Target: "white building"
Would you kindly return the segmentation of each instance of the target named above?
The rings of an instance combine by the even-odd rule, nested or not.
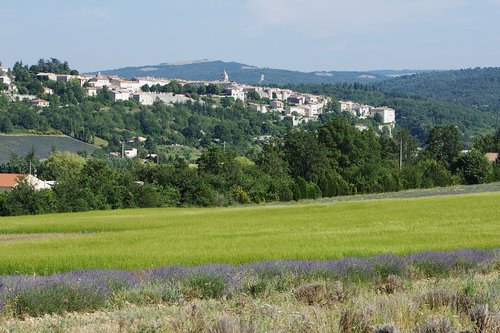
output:
[[[275,110],[283,110],[285,105],[283,101],[275,100],[274,100],[270,102],[270,104],[271,108]]]
[[[101,88],[105,86],[110,86],[110,81],[108,77],[106,77],[102,76],[100,72],[96,75],[96,76],[88,80],[88,83],[92,86],[97,88]]]
[[[131,159],[137,157],[138,154],[138,150],[135,148],[128,148],[124,149],[124,154],[126,158],[130,158]]]
[[[267,107],[268,106],[255,103],[249,103],[248,106],[249,108],[258,112],[265,113],[269,112],[268,111]]]
[[[244,102],[245,100],[245,94],[244,90],[240,88],[230,87],[225,90],[225,93],[232,97],[236,100],[238,100],[238,99]]]
[[[129,100],[130,98],[130,93],[127,91],[121,91],[113,90],[112,92],[111,90],[112,100],[115,102],[120,100],[125,101]]]
[[[370,113],[371,107],[368,105],[359,105],[356,109],[357,116],[362,119],[366,119],[366,118],[370,117]]]
[[[306,108],[302,106],[288,106],[285,111],[286,115],[293,115],[308,116],[308,110],[304,109]]]
[[[395,117],[395,110],[391,108],[387,107],[379,107],[377,108],[373,108],[369,111],[373,117],[377,114],[380,114],[382,117],[382,123],[385,124],[393,124],[396,122]]]
[[[349,101],[339,101],[340,107],[340,111],[343,112],[350,112],[352,113],[357,108],[359,108],[360,104],[355,102]]]
[[[11,84],[11,80],[8,76],[4,75],[2,76],[0,76],[0,83],[7,84],[5,85],[9,85]]]
[[[141,86],[139,81],[130,81],[115,77],[110,79],[110,83],[111,87],[114,87],[123,90],[127,90],[131,92],[136,92],[140,90]]]
[[[158,84],[162,85],[162,86],[167,84],[171,82],[171,80],[161,78],[157,78],[148,77],[144,78],[134,78],[132,81],[137,83],[139,87],[141,87],[145,85],[152,86]]]
[[[57,81],[57,75],[53,73],[41,73],[43,72],[36,74],[37,79],[41,81],[49,81],[47,80]]]
[[[303,107],[306,111],[307,116],[310,117],[314,117],[322,113],[324,107],[326,103],[315,103],[317,104],[312,104],[304,105]]]
[[[98,88],[96,87],[88,87],[87,86],[86,91],[87,96],[92,97],[96,96],[97,94]]]
[[[138,101],[140,104],[145,105],[153,105],[154,101],[154,97],[150,94],[144,93],[137,93],[133,95],[133,99]]]
[[[46,100],[37,98],[38,99],[34,99],[30,102],[32,106],[37,107],[47,107],[51,104]]]

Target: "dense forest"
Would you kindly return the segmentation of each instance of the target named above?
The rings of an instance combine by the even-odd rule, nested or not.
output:
[[[481,107],[486,106],[493,107],[500,112],[500,73],[500,68],[476,68],[472,69],[466,69],[425,73],[400,77],[376,83],[376,87],[384,91],[402,94],[417,96],[426,98],[452,101],[466,105]]]

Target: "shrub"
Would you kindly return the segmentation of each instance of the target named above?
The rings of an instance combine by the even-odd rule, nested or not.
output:
[[[16,293],[6,301],[8,309],[16,316],[30,315],[31,316],[39,316],[45,314],[59,313],[78,311],[92,311],[104,307],[109,295],[101,290],[97,289],[92,286],[83,286],[68,284],[57,285],[55,284],[49,284],[44,286],[28,288]]]
[[[369,316],[365,313],[358,310],[354,310],[347,308],[342,312],[339,324],[340,331],[344,333],[366,333],[370,332],[370,333],[374,330],[371,325]]]
[[[451,322],[448,318],[443,318],[445,319],[431,321],[427,321],[422,325],[418,327],[415,329],[415,333],[447,333],[456,332],[456,329],[453,328]]]
[[[226,283],[221,277],[207,273],[201,273],[192,275],[187,278],[182,283],[182,288],[185,292],[185,294],[193,298],[199,298],[203,299],[210,298],[219,298],[223,296],[225,292],[226,288]]]

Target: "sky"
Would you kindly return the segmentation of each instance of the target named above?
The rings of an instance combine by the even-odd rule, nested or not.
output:
[[[139,1],[117,0],[18,0],[0,2],[2,34],[0,41],[0,61],[11,67],[17,59],[31,65],[40,58],[56,58],[70,62],[70,66],[82,72],[201,59],[235,61],[257,66],[305,71],[332,70],[421,69],[450,69],[500,66],[500,0],[174,0],[143,0]]]

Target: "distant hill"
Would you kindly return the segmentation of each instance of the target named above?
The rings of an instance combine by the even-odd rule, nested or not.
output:
[[[453,101],[467,105],[482,106],[500,106],[500,68],[477,68],[473,69],[468,69],[434,72],[422,73],[400,77],[375,83],[376,87],[384,91],[401,94],[407,94],[427,98]]]
[[[47,158],[49,156],[53,149],[61,151],[67,151],[75,153],[85,150],[90,154],[95,151],[98,147],[88,144],[67,136],[61,135],[2,135],[0,137],[0,163],[7,162],[9,161],[12,154],[15,154],[19,156],[24,156],[31,152],[32,148],[34,149],[36,158],[41,159]]]
[[[101,73],[107,75],[117,75],[127,78],[151,76],[152,77],[162,77],[175,79],[196,80],[219,80],[224,70],[226,70],[231,80],[239,83],[254,84],[260,83],[282,85],[293,83],[293,84],[310,83],[361,83],[366,84],[373,83],[389,79],[403,75],[413,74],[420,71],[408,70],[394,71],[390,70],[372,71],[363,72],[359,71],[331,71],[303,72],[279,69],[262,68],[235,62],[211,61],[203,60],[177,63],[173,64],[163,63],[165,64],[136,67],[128,67],[110,70],[102,70]],[[262,75],[264,75],[264,81],[261,82]]]

